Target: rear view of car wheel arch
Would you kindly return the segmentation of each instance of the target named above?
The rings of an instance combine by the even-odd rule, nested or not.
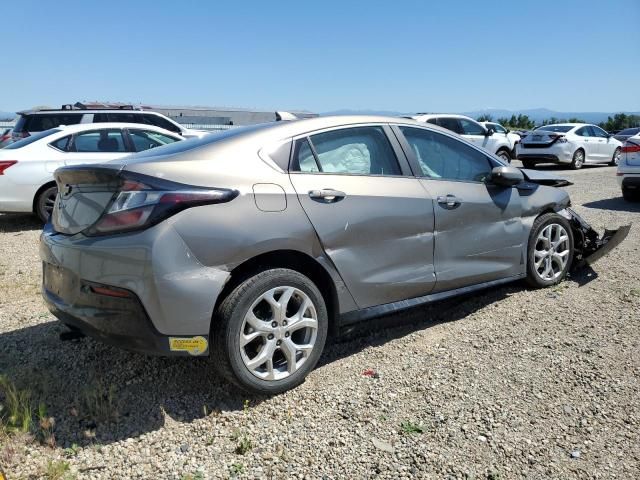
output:
[[[245,391],[257,394],[277,394],[296,387],[302,383],[318,362],[325,344],[328,330],[328,316],[325,301],[318,287],[306,276],[294,270],[282,268],[274,268],[257,273],[247,278],[229,292],[216,310],[212,324],[212,360],[222,376]]]

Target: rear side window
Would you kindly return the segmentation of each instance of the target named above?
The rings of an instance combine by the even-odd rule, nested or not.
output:
[[[50,145],[55,148],[59,150],[64,152],[69,151],[71,137],[73,136],[69,135],[52,142]]]
[[[437,124],[442,127],[446,129],[450,130],[456,133],[461,134],[463,133],[462,128],[457,118],[443,117],[437,118]]]
[[[136,152],[139,152],[176,142],[178,139],[150,130],[138,130],[130,129],[129,134]]]
[[[126,113],[104,113],[100,114],[94,114],[94,122],[100,121],[101,122],[107,122],[130,123],[145,123],[144,119],[142,114]]]
[[[584,137],[589,137],[594,136],[592,133],[591,129],[589,126],[585,126],[578,129],[575,133],[576,135]]]
[[[72,125],[79,124],[82,119],[82,113],[78,113],[74,114],[70,113],[57,113],[53,114],[39,114],[26,116],[23,127],[21,124],[21,130],[25,130],[28,132],[38,132],[43,131],[63,125]]]
[[[76,134],[73,143],[73,151],[78,152],[111,153],[125,152],[124,142],[122,136],[121,131],[116,129],[110,129],[108,130],[99,130],[83,132]]]
[[[491,174],[492,164],[484,154],[460,141],[443,134],[423,129],[408,127],[399,127],[416,157],[423,176],[435,179],[482,182]]]
[[[310,136],[310,145],[301,147],[298,151],[297,163],[301,171],[312,172],[319,170],[325,173],[333,173],[367,175],[400,175],[401,171],[393,149],[383,129],[377,126],[363,127],[347,128],[318,134]],[[312,157],[315,161],[315,167]]]

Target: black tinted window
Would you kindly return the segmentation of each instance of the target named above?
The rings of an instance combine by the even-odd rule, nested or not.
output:
[[[401,171],[391,145],[382,127],[356,127],[343,129],[312,135],[310,138],[317,155],[317,161],[322,172],[329,173],[362,174],[367,175],[400,175]]]
[[[545,131],[557,132],[561,133],[565,133],[573,129],[575,127],[571,125],[545,125],[547,126],[542,126],[535,129],[536,131],[540,130]]]
[[[109,153],[126,152],[121,132],[122,131],[113,129],[111,130],[99,130],[83,132],[76,134],[73,143],[73,151],[80,152],[90,152]]]
[[[479,151],[455,139],[445,135],[427,130],[408,127],[400,127],[416,157],[423,175],[429,178],[481,182],[485,180],[491,172],[492,166],[487,157]]]
[[[463,133],[459,121],[455,118],[445,117],[441,117],[437,119],[437,123],[439,126],[460,134]]]
[[[618,132],[618,135],[628,135],[632,136],[640,132],[640,128],[628,128]]]
[[[72,125],[80,123],[82,119],[82,113],[70,114],[61,114],[40,114],[27,116],[25,122],[24,129],[29,132],[38,132],[43,131],[63,125]]]
[[[146,124],[154,125],[167,130],[177,133],[181,132],[180,128],[171,122],[164,118],[160,116],[151,114],[145,114],[144,116]]]
[[[109,119],[104,121],[123,123],[145,123],[144,119],[142,114],[126,113],[109,113],[107,114],[99,114],[101,119],[107,118]],[[95,122],[95,116],[94,119]]]
[[[134,145],[134,151],[139,152],[176,142],[178,140],[161,133],[149,130],[133,130],[129,130],[130,137]]]
[[[53,142],[50,145],[61,151],[68,151],[69,146],[72,135],[68,135]]]

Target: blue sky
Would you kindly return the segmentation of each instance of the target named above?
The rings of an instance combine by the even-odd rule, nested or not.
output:
[[[320,112],[346,108],[405,111],[465,111],[486,108],[519,109],[545,107],[562,111],[640,111],[640,0],[528,1],[330,1],[145,1],[21,1],[5,10],[0,21],[4,56],[0,76],[0,110],[13,111],[41,104],[54,105],[80,100],[104,100],[189,105],[208,105],[276,109],[308,109]]]

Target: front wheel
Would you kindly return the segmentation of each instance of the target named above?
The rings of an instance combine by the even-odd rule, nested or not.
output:
[[[256,274],[240,284],[222,301],[213,318],[212,333],[213,341],[212,358],[221,374],[228,380],[246,391],[257,394],[278,394],[300,385],[318,362],[326,340],[328,329],[328,314],[322,294],[311,280],[297,271],[286,269],[271,269]]]
[[[58,191],[57,186],[51,186],[42,191],[37,198],[35,204],[35,212],[39,219],[44,223],[48,221],[52,213]]]
[[[496,155],[504,161],[505,163],[510,164],[511,162],[511,156],[508,150],[502,149],[503,150],[499,150]]]
[[[617,166],[618,165],[621,153],[621,148],[618,147],[614,152],[614,153],[610,162],[609,165],[613,166]]]
[[[529,237],[527,251],[527,283],[536,288],[542,288],[557,284],[565,277],[571,265],[574,253],[574,240],[570,225],[564,217],[554,213],[549,213],[540,216],[534,222]]]

